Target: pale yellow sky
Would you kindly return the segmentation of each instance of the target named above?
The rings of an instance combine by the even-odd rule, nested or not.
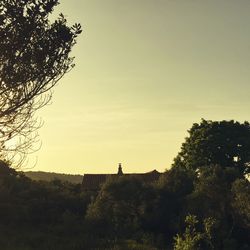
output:
[[[186,0],[62,0],[55,13],[64,12],[70,23],[80,22],[84,30],[73,52],[76,65],[75,69],[62,79],[58,86],[54,89],[53,103],[39,112],[45,124],[39,131],[43,147],[37,152],[29,156],[28,166],[32,166],[37,158],[37,163],[33,170],[38,170],[69,173],[116,173],[118,162],[123,163],[124,172],[144,172],[154,170],[163,171],[170,166],[191,126],[195,122],[199,122],[201,118],[216,120],[233,119],[241,121],[250,120],[249,108],[250,104],[250,34],[249,30],[250,18],[250,0],[212,0],[206,1]]]

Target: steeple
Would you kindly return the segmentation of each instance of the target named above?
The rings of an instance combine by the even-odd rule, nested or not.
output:
[[[118,173],[119,177],[121,175],[123,175],[122,166],[122,164],[120,162],[118,165]]]

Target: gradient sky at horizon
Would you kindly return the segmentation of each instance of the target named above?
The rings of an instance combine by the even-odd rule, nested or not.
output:
[[[155,169],[162,171],[170,167],[173,159],[177,154],[188,130],[194,122],[199,122],[201,118],[214,120],[233,119],[241,121],[250,120],[249,108],[250,104],[250,34],[249,30],[250,18],[250,1],[216,0],[202,1],[186,0],[61,0],[61,4],[55,9],[55,14],[64,13],[70,23],[79,22],[83,25],[83,31],[72,54],[75,58],[76,67],[62,79],[55,89],[52,104],[39,111],[39,116],[44,120],[44,125],[39,131],[42,146],[39,151],[29,156],[28,167],[37,162],[33,170],[67,173],[112,173],[117,171],[118,163],[122,162],[124,172],[146,172]]]

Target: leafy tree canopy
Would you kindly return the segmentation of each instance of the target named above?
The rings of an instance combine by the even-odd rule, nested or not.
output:
[[[212,121],[203,119],[200,124],[195,123],[188,132],[189,134],[182,145],[181,150],[175,159],[173,164],[173,168],[178,166],[196,170],[203,166],[215,165],[219,165],[223,167],[237,167],[242,174],[249,174],[250,152],[250,126],[248,122],[240,123],[233,120],[229,121]]]
[[[88,219],[99,221],[105,221],[105,224],[111,223],[112,228],[115,228],[115,233],[121,235],[125,233],[128,234],[133,232],[132,228],[133,230],[138,229],[140,225],[140,219],[145,213],[147,209],[148,204],[148,200],[152,199],[153,195],[152,188],[146,185],[138,179],[133,177],[125,176],[121,176],[117,178],[110,178],[102,187],[95,200],[89,207],[87,215]]]
[[[215,221],[214,219],[210,217],[203,220],[203,232],[198,232],[196,228],[198,221],[195,215],[187,215],[185,221],[187,225],[187,226],[183,236],[182,236],[178,234],[177,235],[174,239],[175,239],[174,250],[195,250],[204,249],[202,250],[208,249],[206,250],[214,249],[212,241],[212,228],[214,227]]]

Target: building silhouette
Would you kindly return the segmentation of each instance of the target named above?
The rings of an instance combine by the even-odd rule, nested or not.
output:
[[[117,174],[84,174],[82,184],[82,188],[85,190],[91,191],[95,191],[99,190],[102,184],[106,182],[109,178],[114,177],[119,177],[124,176],[135,177],[141,180],[146,183],[153,183],[157,181],[159,181],[158,180],[162,173],[161,173],[156,170],[151,171],[146,173],[123,173],[122,166],[120,162],[118,166],[118,170]]]

